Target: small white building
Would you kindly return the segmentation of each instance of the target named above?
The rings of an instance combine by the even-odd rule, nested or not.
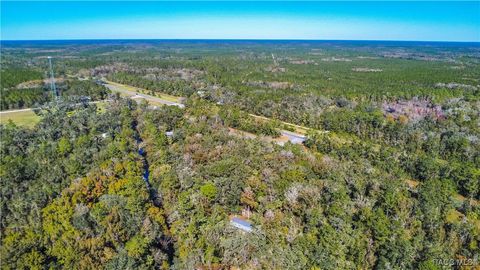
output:
[[[231,217],[230,220],[231,225],[246,232],[250,232],[253,230],[252,226],[250,222],[242,218],[238,217]]]

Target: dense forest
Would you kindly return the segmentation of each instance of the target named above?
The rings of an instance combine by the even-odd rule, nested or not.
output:
[[[2,43],[1,98],[2,110],[33,107],[40,120],[32,129],[10,122],[1,126],[1,269],[423,269],[474,269],[480,265],[480,50],[477,44],[377,42],[302,42],[111,41],[95,44],[73,43]],[[114,94],[100,82],[107,80],[140,88],[150,95],[167,94],[182,97],[185,107],[159,106]],[[46,51],[53,56],[59,98],[52,96],[47,74]],[[286,130],[297,133],[299,125],[306,131],[304,144],[275,141]],[[232,217],[239,217],[250,224],[252,230],[244,230],[232,225]]]

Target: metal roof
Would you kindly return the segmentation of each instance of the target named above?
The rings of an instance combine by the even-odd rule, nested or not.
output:
[[[235,218],[232,218],[231,222],[233,222],[247,227],[251,227],[251,223],[243,219],[237,217],[233,217]]]

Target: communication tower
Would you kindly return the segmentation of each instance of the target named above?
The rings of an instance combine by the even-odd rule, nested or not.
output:
[[[57,94],[55,83],[53,70],[52,61],[51,62],[52,57],[50,56],[48,56],[49,65],[50,71],[50,84],[53,97],[56,97],[54,98],[58,99],[58,92]]]

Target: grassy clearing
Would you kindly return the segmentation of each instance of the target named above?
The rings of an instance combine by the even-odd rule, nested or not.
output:
[[[7,124],[10,120],[19,126],[32,127],[37,123],[40,121],[40,117],[30,110],[31,111],[26,111],[14,112],[4,113],[0,114],[0,123],[3,124]]]
[[[277,120],[282,125],[289,127],[289,129],[293,132],[298,133],[304,135],[309,131],[307,130],[311,130],[311,129],[307,127],[301,126],[286,122]],[[263,121],[272,121],[272,119],[265,117],[257,115],[252,114],[248,114],[254,118]]]
[[[178,97],[162,93],[161,94],[156,92],[155,91],[153,95],[150,93],[152,92],[145,89],[131,86],[117,83],[115,82],[109,81],[105,81],[109,84],[124,88],[124,89],[129,91],[136,92],[156,97],[169,101],[178,103],[180,101],[180,97]]]

